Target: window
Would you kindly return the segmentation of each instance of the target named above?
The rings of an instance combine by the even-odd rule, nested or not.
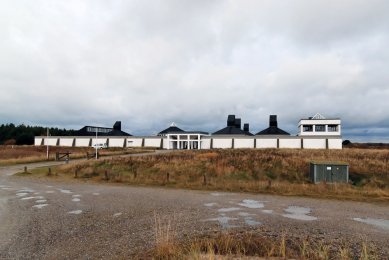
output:
[[[337,132],[338,130],[338,125],[328,125],[328,132]]]
[[[313,132],[313,125],[303,125],[303,132]]]
[[[315,131],[318,132],[325,132],[325,125],[316,125],[315,127]]]

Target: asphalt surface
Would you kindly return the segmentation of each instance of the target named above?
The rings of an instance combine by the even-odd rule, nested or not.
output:
[[[222,230],[245,229],[276,234],[282,232],[292,236],[308,236],[354,244],[363,240],[374,245],[382,257],[389,257],[389,205],[356,202],[235,193],[213,192],[103,184],[87,184],[79,182],[63,182],[27,177],[12,176],[12,174],[23,170],[24,165],[0,167],[0,259],[99,259],[128,258],[140,252],[152,248],[155,243],[155,232],[161,225],[170,224],[171,228],[170,233],[180,237],[191,237],[208,232]],[[28,169],[57,164],[57,162],[28,164]]]

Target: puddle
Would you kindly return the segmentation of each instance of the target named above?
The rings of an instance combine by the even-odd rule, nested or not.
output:
[[[226,229],[227,228],[238,227],[235,225],[231,225],[230,226],[229,221],[233,220],[237,220],[237,218],[233,218],[225,216],[221,216],[219,217],[207,219],[204,221],[215,221],[219,222],[219,223],[222,227],[222,228]]]
[[[307,215],[311,213],[311,209],[310,208],[294,206],[289,206],[288,208],[284,210],[286,212],[290,214],[283,214],[282,216],[293,219],[300,220],[308,221],[317,220],[317,217]]]
[[[218,204],[216,203],[205,203],[204,206],[208,207],[212,207]]]
[[[73,195],[71,196],[73,197],[81,197],[81,195],[77,194]]]
[[[239,212],[238,215],[243,217],[247,217],[255,215],[256,214],[253,214],[245,212]]]
[[[78,198],[73,198],[72,201],[75,202],[79,202],[81,200]]]
[[[16,196],[21,197],[28,195],[30,193],[16,193]]]
[[[244,219],[246,224],[250,226],[254,226],[259,225],[262,223],[260,222],[259,222],[250,217],[245,217],[245,219]]]
[[[46,200],[42,199],[40,200],[36,200],[35,203],[43,203],[48,201]]]
[[[35,191],[31,189],[20,189],[22,190],[18,190],[17,193],[31,193]]]
[[[64,189],[59,189],[59,191],[63,193],[68,194],[72,193],[72,191]]]
[[[218,212],[229,212],[241,210],[241,208],[232,207],[230,208],[222,208],[218,209]]]
[[[46,191],[46,193],[54,193],[56,191]]]
[[[35,197],[24,197],[19,200],[29,200],[37,198]]]
[[[113,217],[117,217],[123,214],[120,212],[118,213],[113,214]]]
[[[381,219],[363,218],[353,218],[354,221],[356,221],[372,225],[376,226],[383,229],[389,230],[389,220]]]
[[[72,211],[69,211],[68,214],[81,214],[82,212],[82,210],[76,210]]]
[[[215,196],[224,196],[228,194],[226,193],[212,192],[214,193],[210,193],[210,195]]]
[[[31,207],[36,208],[40,209],[44,207],[48,206],[48,204],[38,204]]]
[[[91,193],[96,196],[100,195],[100,193]]]
[[[254,200],[246,199],[247,200],[243,200],[241,204],[240,202],[238,205],[249,208],[254,209],[263,208],[264,206],[264,204],[262,202]]]
[[[262,210],[262,212],[268,214],[272,214],[273,212],[273,210]]]

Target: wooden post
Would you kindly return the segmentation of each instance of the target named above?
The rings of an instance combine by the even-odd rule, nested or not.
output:
[[[24,173],[27,173],[27,166],[24,166]]]
[[[170,175],[169,177],[169,172],[167,172],[166,175],[166,180],[168,184],[170,177],[169,179]]]
[[[134,173],[134,179],[138,178],[137,177],[137,170],[135,170]]]
[[[207,185],[207,183],[206,174],[203,174],[203,185]]]
[[[48,169],[48,176],[51,176],[52,175],[50,166]]]
[[[106,169],[104,173],[105,177],[105,180],[108,181],[109,179],[108,173]]]
[[[78,178],[78,173],[79,169],[80,168],[76,167],[74,175],[74,178]]]

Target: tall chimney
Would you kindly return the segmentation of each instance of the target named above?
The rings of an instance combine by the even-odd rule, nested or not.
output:
[[[247,123],[245,123],[243,127],[243,129],[245,132],[249,132],[249,124]]]
[[[235,124],[235,115],[228,115],[227,124],[227,126],[234,126]]]
[[[116,130],[122,131],[121,130],[121,121],[116,121],[114,125],[113,124],[113,129]]]
[[[235,120],[235,124],[234,124],[236,128],[239,128],[240,130],[241,126],[241,119],[240,118],[236,118]]]
[[[269,124],[270,127],[278,127],[277,119],[277,115],[270,115]]]

